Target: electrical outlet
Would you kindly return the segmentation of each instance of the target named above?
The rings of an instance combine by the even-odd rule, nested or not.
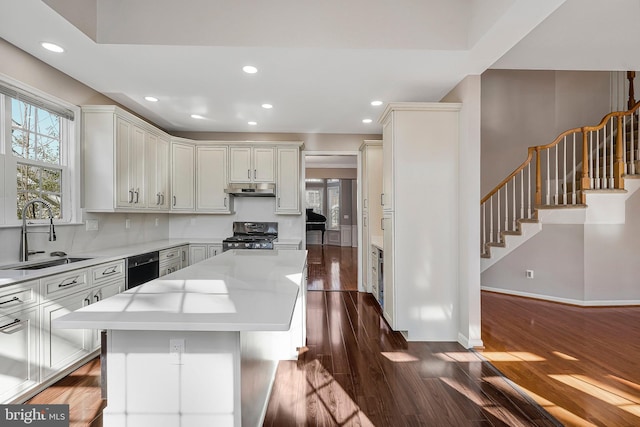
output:
[[[532,270],[526,270],[525,273],[526,278],[531,279],[535,278],[534,277],[534,271]]]
[[[86,222],[86,231],[95,231],[99,230],[99,224],[98,219],[87,219]]]
[[[125,219],[125,228],[128,229],[130,228],[130,219]]]
[[[171,364],[181,364],[181,359],[182,355],[185,351],[185,339],[170,339],[169,344],[169,352]]]

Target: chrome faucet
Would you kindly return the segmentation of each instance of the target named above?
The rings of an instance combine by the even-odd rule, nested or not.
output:
[[[40,252],[30,252],[28,249],[28,241],[27,237],[28,233],[49,233],[49,241],[56,241],[56,236],[53,221],[53,212],[50,204],[43,200],[38,198],[35,198],[26,203],[22,210],[22,226],[21,231],[20,254],[20,261],[28,261],[28,255]],[[50,221],[49,230],[48,232],[42,231],[28,231],[27,228],[26,212],[29,206],[36,204],[36,203],[40,203],[45,206],[49,213]]]

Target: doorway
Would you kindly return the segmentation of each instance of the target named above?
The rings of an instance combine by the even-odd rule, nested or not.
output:
[[[335,291],[358,290],[358,189],[358,153],[333,153],[305,154],[305,191],[303,200],[306,213],[306,234],[305,239],[308,256],[309,273],[308,290],[331,290]]]

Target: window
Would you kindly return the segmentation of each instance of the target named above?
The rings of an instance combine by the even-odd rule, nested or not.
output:
[[[313,212],[324,216],[324,194],[325,188],[324,179],[306,179],[305,204],[306,209],[312,209]]]
[[[16,200],[15,204],[7,203],[0,217],[0,225],[15,225],[21,223],[23,208],[28,202],[36,198],[44,200],[50,205],[54,218],[59,222],[70,222],[76,219],[78,208],[79,168],[76,161],[79,159],[75,134],[74,111],[70,109],[62,101],[54,101],[46,95],[22,88],[20,84],[16,85],[0,81],[0,164],[3,168],[4,179],[0,179],[0,196],[4,195],[4,200]],[[49,212],[42,204],[32,204],[26,212],[26,219],[43,220],[49,218]]]
[[[327,179],[327,205],[328,209],[327,224],[327,229],[332,230],[338,230],[340,225],[340,198],[339,179]]]

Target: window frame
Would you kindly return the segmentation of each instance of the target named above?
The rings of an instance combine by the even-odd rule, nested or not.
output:
[[[17,193],[16,176],[18,164],[23,164],[50,169],[61,169],[61,218],[53,220],[57,224],[76,224],[81,222],[81,178],[80,123],[81,111],[79,107],[4,75],[0,74],[0,85],[5,84],[25,93],[31,99],[42,100],[45,104],[56,105],[73,112],[74,120],[60,116],[60,165],[14,156],[12,151],[11,128],[11,96],[0,94],[0,165],[5,173],[0,174],[0,198],[5,199],[4,209],[0,209],[0,227],[12,227],[21,226],[22,220],[17,218]],[[29,219],[29,224],[47,224],[49,219]],[[39,108],[43,106],[32,103],[25,99],[19,99]]]
[[[341,210],[341,200],[340,179],[327,179],[326,184],[326,194],[327,224],[326,229],[329,230],[336,231],[340,230],[341,220],[340,222]],[[336,207],[337,211],[336,218],[337,223],[333,224],[333,208],[331,204],[331,194],[334,190],[337,194],[338,201]]]

